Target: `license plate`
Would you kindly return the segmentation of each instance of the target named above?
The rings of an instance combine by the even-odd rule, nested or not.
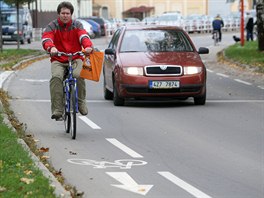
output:
[[[11,35],[2,35],[2,38],[6,39],[11,38]]]
[[[179,88],[180,86],[180,82],[178,81],[149,81],[149,88],[154,89],[166,89],[175,88]]]

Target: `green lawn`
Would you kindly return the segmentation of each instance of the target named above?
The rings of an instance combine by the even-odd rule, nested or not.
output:
[[[245,42],[245,44],[243,47],[238,43],[234,45],[231,46],[225,50],[225,53],[226,57],[235,62],[236,62],[248,65],[253,68],[255,68],[255,72],[256,71],[264,73],[264,51],[262,52],[258,51],[258,43],[255,41],[251,42]]]
[[[51,198],[56,197],[54,194],[54,189],[50,185],[49,180],[43,176],[42,172],[35,166],[27,151],[23,149],[22,145],[17,142],[18,137],[16,133],[9,128],[3,123],[3,119],[0,114],[0,176],[0,197],[6,198],[13,197],[43,197]]]

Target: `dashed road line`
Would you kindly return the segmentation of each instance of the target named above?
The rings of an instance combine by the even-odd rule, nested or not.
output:
[[[115,146],[123,151],[129,155],[134,158],[143,158],[143,156],[139,154],[125,145],[118,141],[117,139],[113,138],[106,138],[107,142],[108,141]]]
[[[93,129],[101,129],[101,127],[100,127],[93,122],[88,118],[85,116],[78,116],[80,119]]]
[[[194,197],[199,198],[211,198],[210,196],[204,193],[198,189],[189,184],[181,179],[172,174],[173,173],[167,172],[165,172],[161,171],[163,172],[158,172],[160,175],[164,177],[170,181],[183,189],[194,196]]]
[[[229,76],[225,74],[220,73],[216,73],[216,75],[226,78],[229,78]]]
[[[246,85],[251,85],[253,84],[239,79],[234,79],[235,81]]]

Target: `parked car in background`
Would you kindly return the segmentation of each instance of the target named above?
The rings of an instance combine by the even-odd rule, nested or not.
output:
[[[156,22],[156,24],[165,25],[173,25],[181,27],[184,25],[182,25],[184,20],[183,15],[177,12],[168,12],[170,13],[165,13],[157,17]]]
[[[206,101],[206,68],[199,55],[209,53],[208,49],[202,47],[197,51],[193,43],[187,33],[181,28],[176,26],[160,25],[132,25],[130,26],[123,26],[117,29],[112,37],[107,49],[105,49],[105,55],[103,64],[104,94],[104,98],[108,100],[112,98],[115,106],[120,106],[125,104],[125,100],[131,98],[136,99],[151,98],[155,97],[166,98],[186,99],[193,96],[195,105],[204,105]]]
[[[95,33],[93,31],[92,25],[86,21],[82,19],[75,19],[78,21],[82,23],[83,27],[87,32],[89,36],[91,39],[95,38]]]
[[[9,7],[11,8],[5,8],[1,10],[1,14],[2,30],[2,41],[3,43],[7,41],[13,41],[17,42],[17,36],[21,44],[22,44],[26,43],[24,42],[31,43],[33,36],[33,31],[32,20],[30,12],[28,8],[20,8],[19,11],[19,21],[18,26],[19,24],[19,29],[17,29],[17,13],[16,8],[15,8]]]
[[[93,32],[95,33],[95,37],[101,37],[101,30],[100,25],[96,22],[90,19],[86,18],[80,18],[86,21],[90,24],[92,25]]]
[[[106,27],[107,29],[106,25],[107,25],[104,19],[100,17],[92,16],[91,17],[87,17],[90,19],[96,22],[100,25],[101,31],[101,36],[105,36],[106,34]]]
[[[151,16],[143,18],[141,22],[144,24],[155,24],[157,19],[157,16]]]
[[[124,18],[123,20],[126,25],[129,24],[136,24],[140,23],[140,20],[137,18],[129,17],[131,18]]]

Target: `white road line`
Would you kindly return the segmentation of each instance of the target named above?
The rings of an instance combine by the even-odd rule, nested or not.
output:
[[[220,73],[216,73],[216,75],[227,78],[229,78],[229,76],[225,74]]]
[[[258,86],[258,88],[263,89],[264,89],[264,86]]]
[[[220,103],[263,103],[264,101],[264,100],[258,99],[260,100],[211,100],[207,99],[206,102],[208,103],[212,102],[210,103],[217,103],[215,102]],[[29,103],[37,102],[48,103],[51,101],[49,100],[39,100],[35,99],[37,100],[29,99],[14,99],[12,100],[17,100],[21,102],[31,102]],[[88,103],[106,103],[110,101],[100,100],[87,100]],[[258,88],[264,89],[264,87],[260,87]]]
[[[49,82],[49,80],[47,79],[19,79],[22,81],[35,82]]]
[[[233,79],[236,81],[240,83],[248,85],[253,85],[251,83],[238,79]]]
[[[101,128],[89,119],[85,116],[78,116],[79,118],[92,128],[95,129],[101,129]]]
[[[134,158],[143,158],[143,156],[134,151],[125,145],[120,142],[114,138],[106,138],[106,140],[113,144],[113,145],[117,147],[129,155]]]
[[[157,172],[161,175],[170,181],[183,189],[194,196],[194,197],[201,198],[211,198],[210,196],[204,193],[198,189],[194,187],[177,177],[169,172]]]
[[[213,73],[214,73],[214,71],[209,69],[207,69],[208,72]]]
[[[17,100],[21,102],[41,102],[46,103],[50,102],[50,100],[38,99],[27,99],[13,98],[13,100]],[[86,102],[91,103],[104,103],[113,102],[111,101],[107,101],[103,99],[101,100],[86,100]]]

